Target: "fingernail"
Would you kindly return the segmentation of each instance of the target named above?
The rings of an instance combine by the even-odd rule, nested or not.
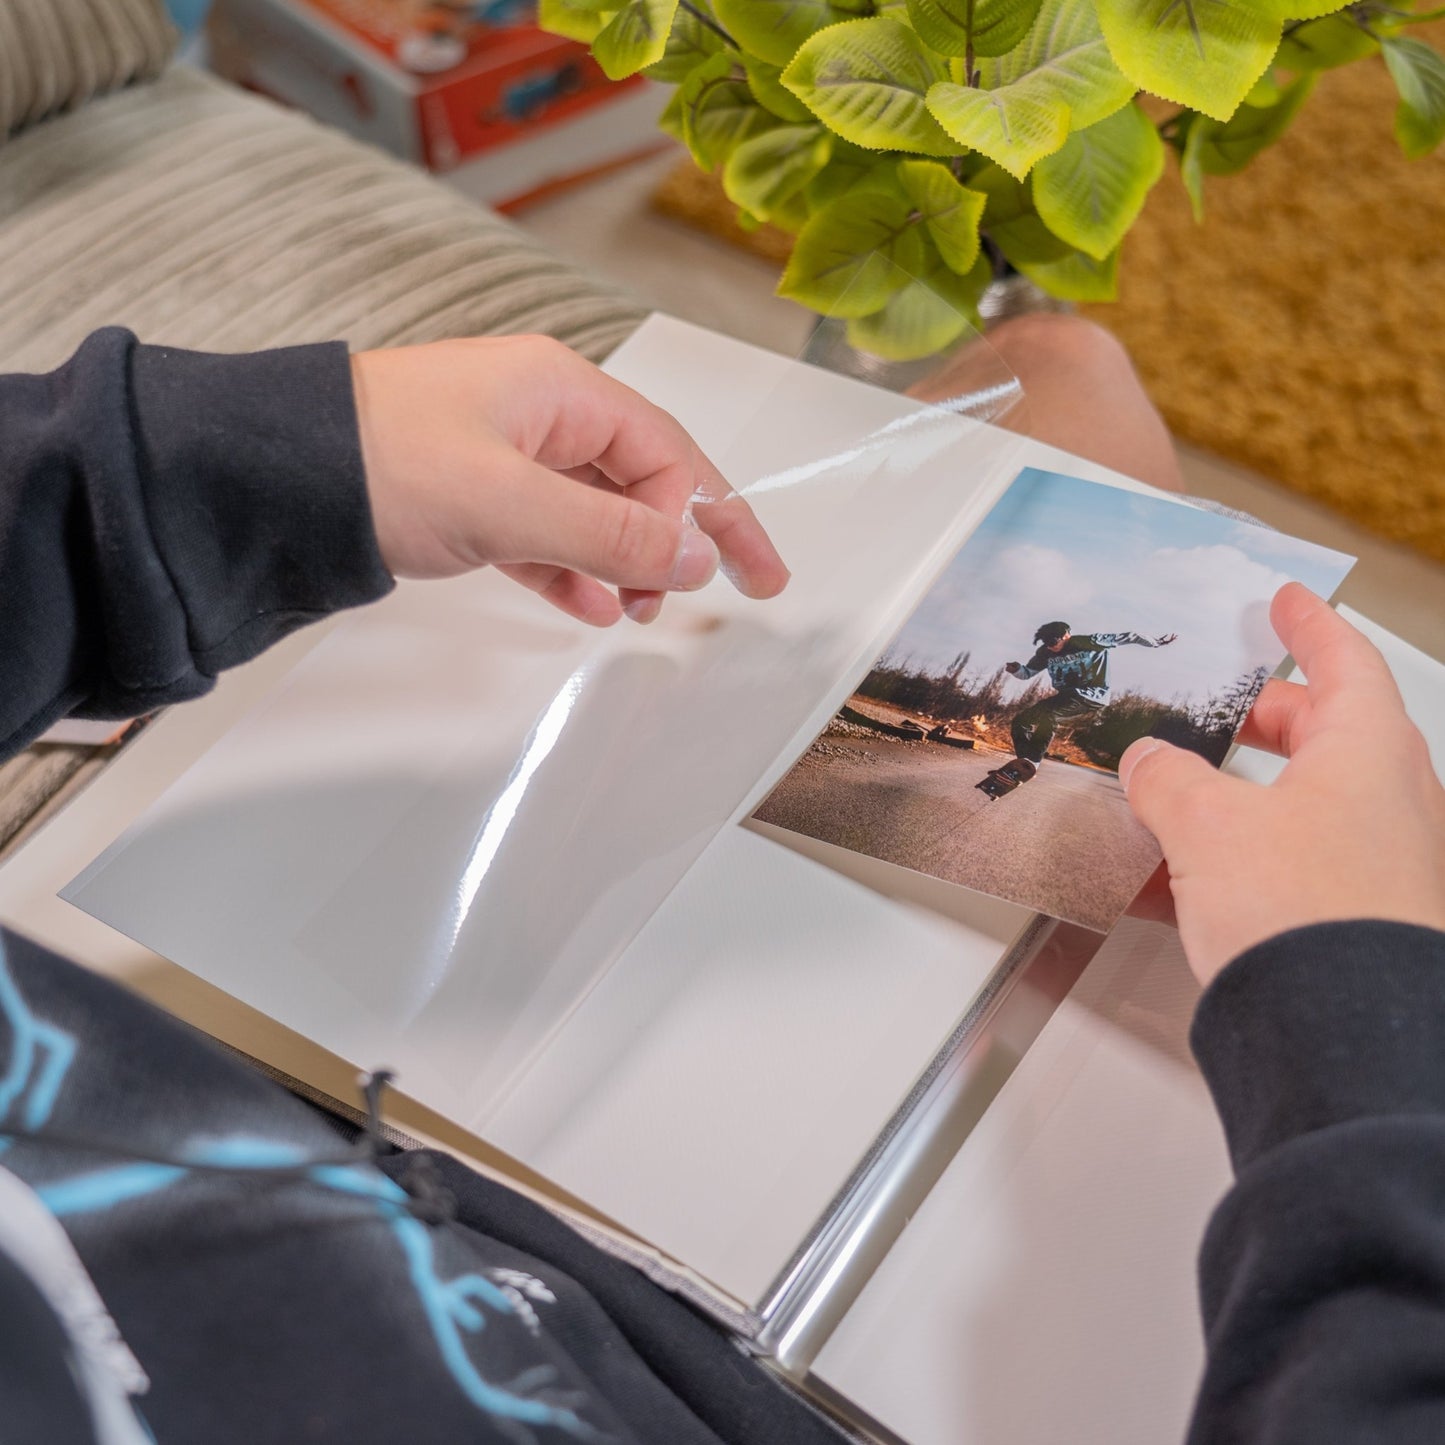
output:
[[[782,581],[775,585],[759,582],[736,565],[723,559],[720,569],[731,584],[744,596],[757,600],[766,600],[777,596],[783,591],[791,580],[792,574],[787,568],[783,569]]]
[[[660,614],[662,599],[653,597],[635,599],[624,608],[626,615],[633,621],[639,624],[646,625],[654,621]]]
[[[709,582],[717,570],[720,560],[718,548],[708,536],[690,525],[683,528],[682,540],[669,585],[670,589],[687,591],[701,588]]]
[[[1119,771],[1120,782],[1127,796],[1129,787],[1129,781],[1140,762],[1147,756],[1162,747],[1162,741],[1154,738],[1139,739],[1126,749],[1120,760]]]

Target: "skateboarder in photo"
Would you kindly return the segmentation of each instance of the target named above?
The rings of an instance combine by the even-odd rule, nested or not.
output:
[[[1173,633],[1151,638],[1131,631],[1074,636],[1068,623],[1056,620],[1042,624],[1033,636],[1037,649],[1026,665],[1011,661],[1004,666],[1009,674],[1023,681],[1047,671],[1056,691],[1018,712],[1010,726],[1016,758],[989,774],[976,786],[995,799],[1034,777],[1059,723],[1076,721],[1100,711],[1109,701],[1108,652],[1115,647],[1133,644],[1152,648],[1166,646],[1177,639]]]

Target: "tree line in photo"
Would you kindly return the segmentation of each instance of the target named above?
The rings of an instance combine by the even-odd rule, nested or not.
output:
[[[1072,726],[1067,738],[1094,765],[1115,770],[1122,752],[1140,736],[1155,736],[1198,753],[1217,766],[1221,763],[1269,673],[1259,666],[1201,698],[1178,698],[1167,702],[1135,690],[1120,691],[1096,714]],[[1008,675],[1001,666],[990,674],[969,672],[970,653],[964,650],[943,671],[931,671],[907,659],[896,662],[885,656],[857,688],[858,695],[1000,739],[1007,740],[1009,723],[1017,713],[1053,689],[1044,674],[1032,680],[1024,690],[1005,700]]]

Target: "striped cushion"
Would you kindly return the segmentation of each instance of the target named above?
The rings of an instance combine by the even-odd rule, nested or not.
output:
[[[549,255],[513,226],[401,162],[184,66],[174,66],[157,83],[108,97],[30,131],[0,149],[0,368],[47,370],[71,353],[86,333],[104,324],[126,324],[145,340],[223,352],[340,337],[357,349],[461,335],[529,331],[552,333],[593,358],[605,354],[640,321],[644,308]]]
[[[159,74],[172,52],[176,38],[161,0],[0,0],[0,138],[63,110],[82,105],[92,97]]]

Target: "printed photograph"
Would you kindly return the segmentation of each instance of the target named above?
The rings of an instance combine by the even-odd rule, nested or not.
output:
[[[1354,560],[1244,520],[1068,476],[1025,470],[945,570],[832,721],[753,815],[758,821],[1099,930],[1113,926],[1161,858],[1151,834],[1133,819],[1116,772],[1121,754],[1138,737],[1155,735],[1222,764],[1259,690],[1285,659],[1267,614],[1277,588],[1295,579],[1328,599]]]

